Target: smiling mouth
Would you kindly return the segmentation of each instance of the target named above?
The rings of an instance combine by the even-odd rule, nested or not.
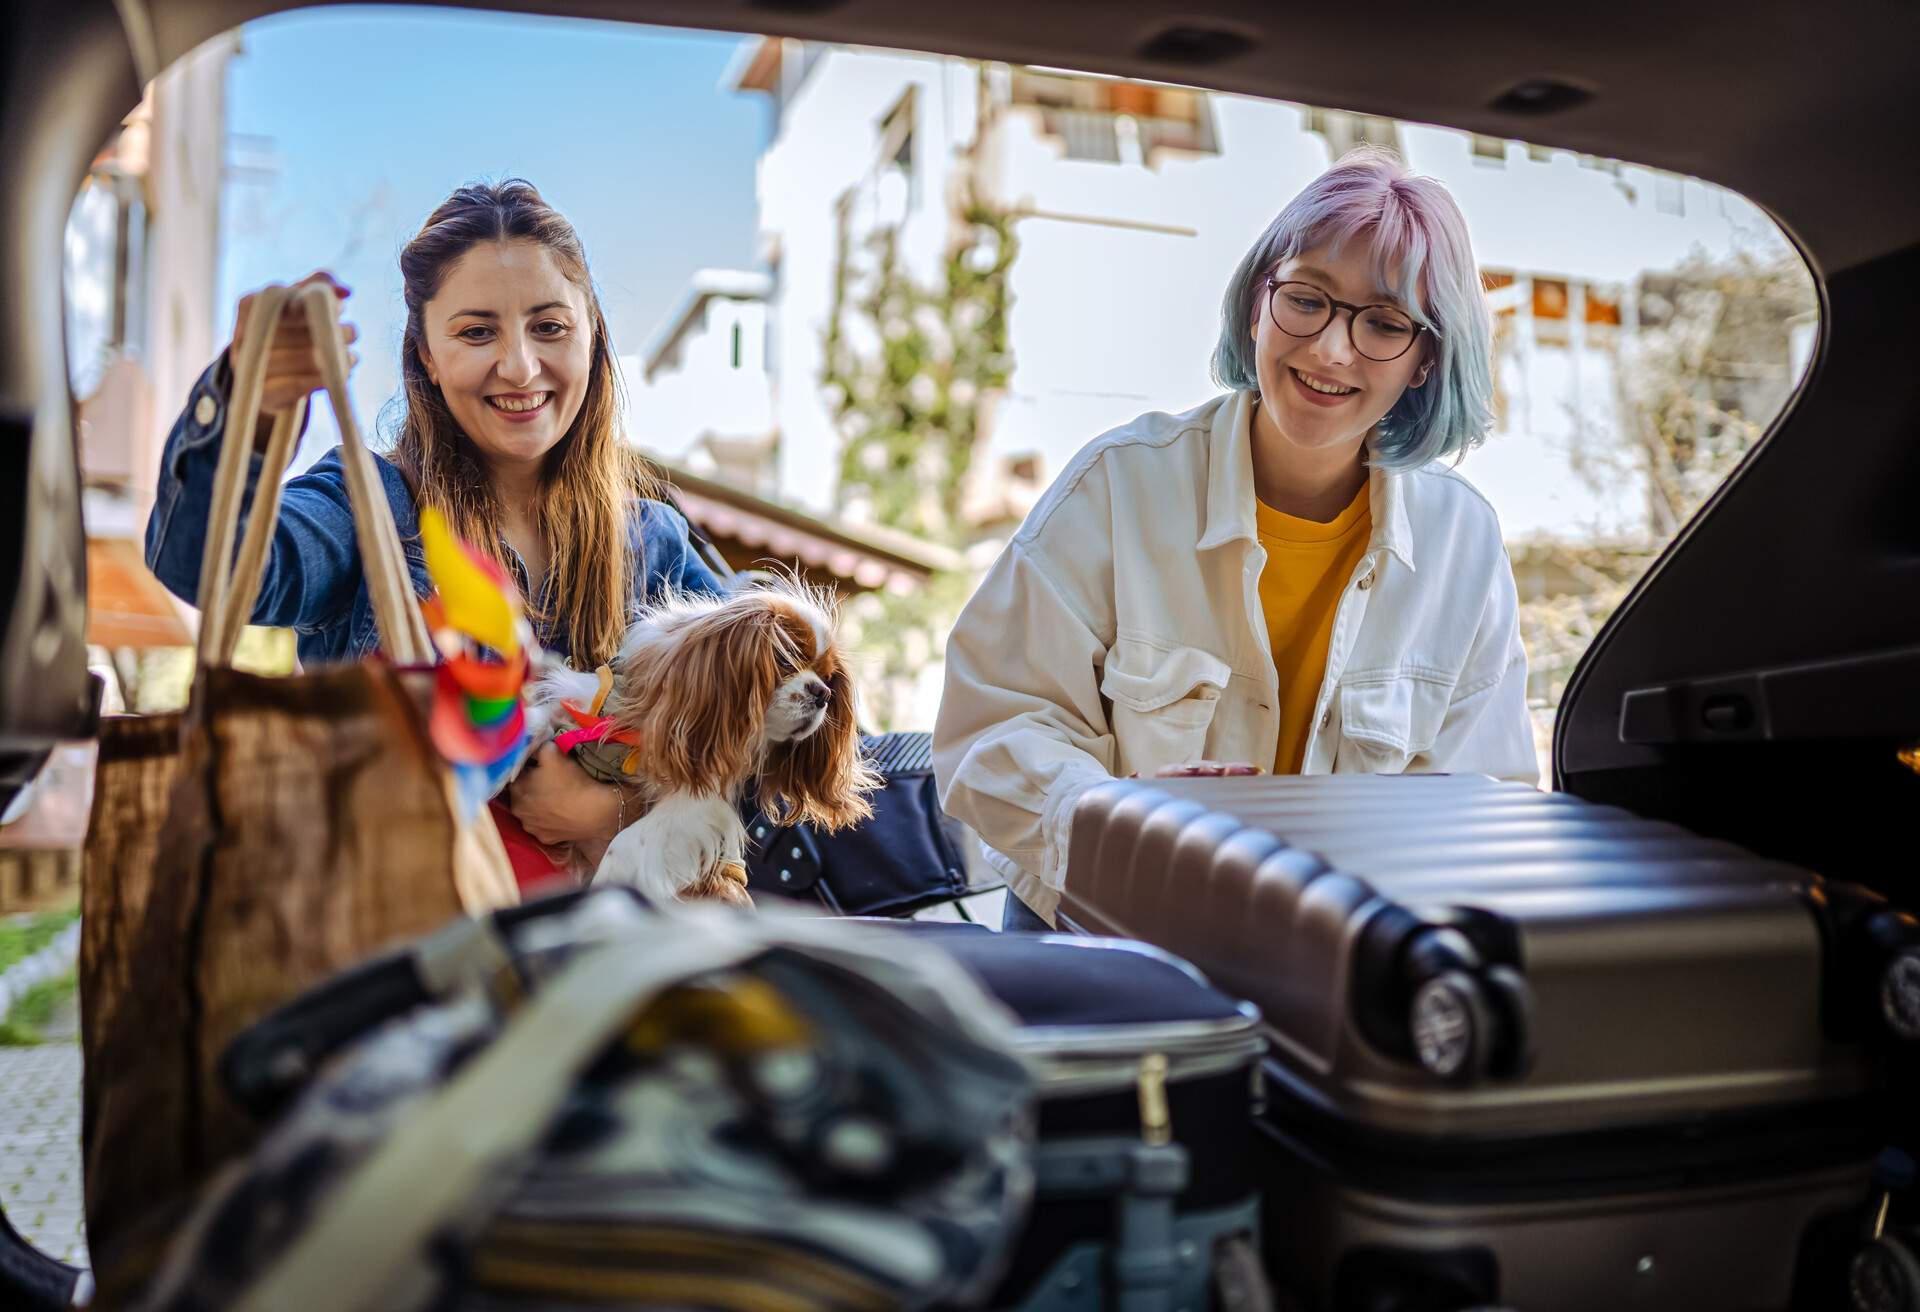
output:
[[[547,404],[553,395],[550,391],[531,394],[522,394],[491,396],[485,398],[488,404],[495,409],[508,414],[528,414],[539,410]]]
[[[1357,388],[1340,385],[1313,375],[1306,374],[1297,369],[1291,369],[1292,374],[1308,389],[1320,394],[1334,397],[1351,395],[1357,392]]]

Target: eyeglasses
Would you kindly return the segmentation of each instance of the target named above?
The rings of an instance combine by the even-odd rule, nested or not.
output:
[[[1356,305],[1338,300],[1308,282],[1269,280],[1268,312],[1276,328],[1293,337],[1312,338],[1324,331],[1339,310],[1350,311],[1350,337],[1357,352],[1373,362],[1389,362],[1404,355],[1421,333],[1433,331],[1391,305]]]

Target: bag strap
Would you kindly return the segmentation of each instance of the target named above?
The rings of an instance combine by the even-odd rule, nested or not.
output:
[[[534,994],[493,1043],[472,1058],[443,1090],[399,1120],[384,1143],[352,1171],[285,1254],[233,1303],[237,1312],[266,1312],[301,1305],[321,1288],[335,1307],[373,1306],[402,1263],[420,1253],[449,1217],[485,1193],[504,1165],[532,1149],[547,1131],[581,1072],[655,997],[682,980],[737,965],[765,950],[769,943],[753,932],[690,919],[682,931],[649,939],[643,951],[619,941],[584,951]]]
[[[211,499],[199,591],[203,614],[196,658],[200,666],[229,664],[257,600],[282,496],[280,475],[290,461],[305,414],[305,398],[274,417],[245,535],[235,556],[234,546],[272,345],[285,310],[304,309],[324,384],[342,439],[342,459],[360,556],[383,647],[396,664],[424,664],[433,660],[431,641],[414,598],[399,534],[370,451],[362,439],[346,387],[348,363],[338,329],[338,301],[330,287],[317,283],[294,288],[271,286],[256,294],[244,337],[235,341],[231,358],[234,380]]]

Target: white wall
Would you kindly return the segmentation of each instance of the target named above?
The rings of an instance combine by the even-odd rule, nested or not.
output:
[[[916,185],[911,199],[892,188],[864,188],[858,215],[871,224],[881,206],[893,210],[910,199],[902,241],[903,263],[919,277],[929,279],[937,272],[947,240],[955,144],[972,139],[974,102],[968,67],[942,58],[835,49],[823,55],[802,87],[784,106],[778,135],[760,160],[757,183],[765,254],[775,261],[775,290],[771,301],[775,423],[781,438],[777,484],[782,496],[818,512],[832,509],[841,440],[820,393],[824,340],[832,305],[838,198],[877,172],[880,125],[910,86],[916,90]]]
[[[237,33],[213,38],[170,67],[152,85],[153,129],[148,187],[152,205],[148,276],[145,372],[156,398],[169,398],[157,405],[154,424],[143,434],[147,447],[134,453],[133,468],[144,473],[139,495],[145,505],[159,466],[159,452],[175,413],[172,409],[224,343],[215,339],[214,324],[223,311],[215,302],[226,131],[226,78],[228,65],[240,46]]]
[[[1087,440],[1147,410],[1181,411],[1200,403],[1218,391],[1209,378],[1210,356],[1219,332],[1221,298],[1233,267],[1293,190],[1326,166],[1322,140],[1301,132],[1295,107],[1232,98],[1216,103],[1220,155],[1161,153],[1156,167],[1064,159],[1057,144],[1039,134],[1036,115],[1020,110],[1001,117],[992,129],[998,201],[1028,216],[1016,225],[1021,248],[1012,276],[1011,346],[1017,370],[988,447],[988,459],[1037,452],[1049,480]]]
[[[67,339],[81,411],[83,456],[92,475],[126,483],[129,520],[143,520],[157,473],[161,448],[179,401],[222,343],[215,340],[215,285],[220,226],[227,65],[238,48],[237,35],[228,33],[208,41],[171,65],[148,86],[140,107],[128,118],[102,168],[119,176],[118,183],[99,176],[87,182],[69,219],[66,242],[69,319]],[[115,236],[123,204],[137,205],[143,219],[130,223],[125,285],[116,282]],[[110,341],[115,299],[126,303],[125,339]]]
[[[627,433],[631,441],[671,460],[680,460],[701,438],[760,438],[772,432],[773,409],[765,349],[768,323],[765,303],[757,300],[714,296],[706,297],[695,322],[685,329],[671,358],[661,360],[648,380],[640,357],[628,356],[619,359],[628,396]],[[737,362],[734,349],[737,330],[739,348]]]

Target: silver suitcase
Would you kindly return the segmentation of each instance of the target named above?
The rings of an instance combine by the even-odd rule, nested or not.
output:
[[[1336,776],[1117,781],[1090,794],[1075,812],[1062,914],[1077,929],[1143,939],[1195,962],[1219,988],[1256,1003],[1270,1029],[1263,1166],[1268,1262],[1307,1307],[1385,1311],[1492,1305],[1541,1310],[1845,1308],[1848,1265],[1873,1206],[1870,1172],[1875,1153],[1915,1117],[1889,1077],[1920,1035],[1920,925],[1870,893],[1615,809],[1473,776]]]

